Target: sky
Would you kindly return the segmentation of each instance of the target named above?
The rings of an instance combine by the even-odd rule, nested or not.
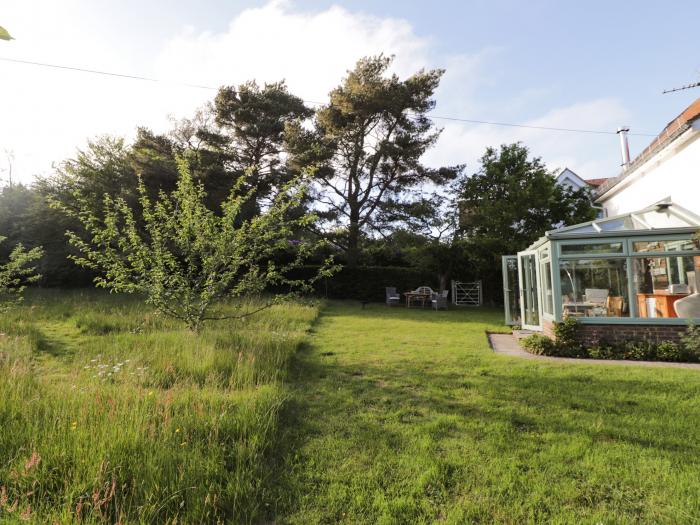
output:
[[[700,88],[663,95],[662,90],[700,80],[700,45],[692,21],[700,19],[700,2],[678,0],[673,5],[643,0],[632,2],[539,0],[521,1],[490,0],[452,1],[273,0],[269,1],[181,0],[1,0],[0,23],[16,40],[0,42],[0,179],[7,179],[8,156],[12,156],[13,180],[30,183],[35,175],[49,175],[56,164],[72,156],[92,138],[105,134],[133,138],[137,125],[167,133],[174,119],[187,117],[215,96],[215,88],[254,79],[261,83],[284,79],[293,93],[308,101],[322,102],[360,57],[382,53],[396,55],[392,70],[403,78],[421,69],[444,68],[446,72],[436,94],[435,123],[443,129],[440,139],[423,160],[430,166],[466,164],[468,173],[478,170],[478,161],[486,147],[521,141],[552,170],[568,166],[584,178],[610,177],[620,172],[619,138],[613,134],[572,133],[470,123],[436,117],[615,132],[620,125],[629,125],[631,155],[641,151],[662,128],[700,95]],[[153,78],[158,82],[111,77],[9,62],[1,59],[24,60]]]

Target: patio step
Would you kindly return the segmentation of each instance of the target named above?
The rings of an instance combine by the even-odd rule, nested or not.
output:
[[[519,340],[534,334],[539,332],[537,332],[530,330],[513,330],[513,335],[519,342]]]

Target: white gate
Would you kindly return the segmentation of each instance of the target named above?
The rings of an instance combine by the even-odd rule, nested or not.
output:
[[[452,301],[455,305],[478,306],[482,305],[482,281],[468,282],[453,281],[451,282],[452,288]]]

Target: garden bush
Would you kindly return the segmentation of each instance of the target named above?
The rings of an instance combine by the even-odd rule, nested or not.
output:
[[[534,334],[521,340],[521,344],[531,353],[538,355],[559,355],[557,346],[553,340],[546,336],[541,334]]]
[[[531,353],[539,355],[601,359],[621,359],[643,361],[690,362],[700,362],[700,328],[691,324],[679,343],[668,341],[627,341],[623,343],[610,343],[603,340],[592,346],[586,347],[579,342],[577,337],[578,323],[575,318],[568,318],[560,323],[555,323],[554,332],[555,336],[553,340],[541,334],[536,334],[526,338],[521,341],[522,346]]]
[[[411,290],[423,285],[429,286],[437,290],[439,284],[436,275],[416,268],[384,266],[367,266],[354,268],[344,267],[331,277],[319,280],[315,286],[316,295],[333,299],[353,299],[357,300],[385,302],[385,287],[396,287],[399,293]],[[295,278],[303,278],[307,275],[315,275],[319,267],[311,266],[306,266],[292,273]]]

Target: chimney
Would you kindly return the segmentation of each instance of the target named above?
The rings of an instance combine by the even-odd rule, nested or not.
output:
[[[627,133],[629,132],[629,127],[623,126],[618,128],[617,133],[620,138],[620,144],[622,160],[622,166],[624,172],[628,169],[630,162],[629,146]]]

